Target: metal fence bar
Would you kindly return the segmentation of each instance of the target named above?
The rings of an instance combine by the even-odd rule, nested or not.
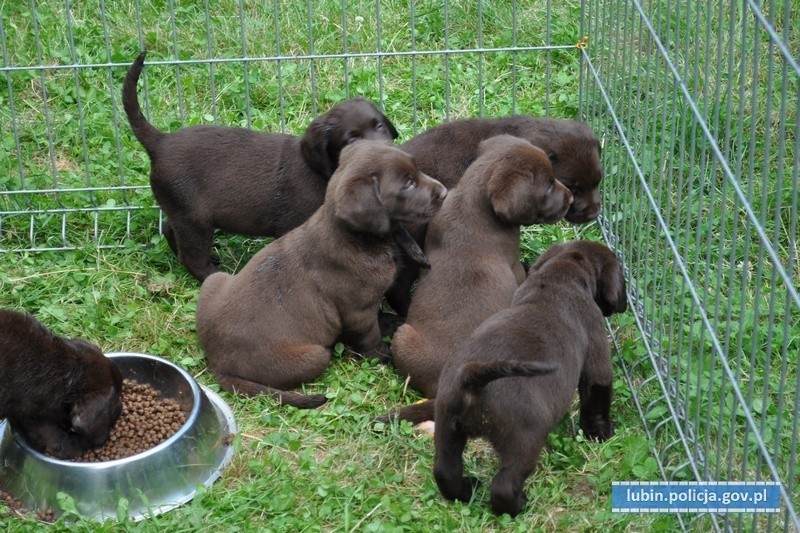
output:
[[[431,49],[404,51],[360,52],[320,54],[301,54],[288,56],[278,54],[270,56],[250,56],[243,58],[222,58],[167,60],[148,60],[146,65],[196,65],[233,63],[237,64],[282,61],[290,61],[297,62],[305,60],[402,57],[407,56],[412,57],[426,55],[447,57],[481,53],[525,52],[567,50],[575,50],[575,44],[570,45],[490,47],[482,48],[473,47],[454,50],[435,50]],[[52,65],[7,66],[0,67],[0,72],[33,71],[55,71],[62,70],[130,67],[130,63],[121,63],[107,62],[99,63]]]

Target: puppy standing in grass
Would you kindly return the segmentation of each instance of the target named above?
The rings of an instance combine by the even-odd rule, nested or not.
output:
[[[542,149],[550,160],[554,178],[570,190],[574,200],[564,218],[571,223],[580,224],[595,220],[602,209],[599,188],[603,173],[600,163],[600,144],[589,126],[579,121],[519,115],[499,118],[481,118],[452,121],[432,128],[403,143],[400,147],[412,155],[421,171],[440,181],[447,189],[454,189],[468,168],[478,158],[480,144],[488,138],[505,134],[521,138]],[[387,300],[399,315],[406,316],[410,305],[412,284],[419,274],[418,265],[403,260],[398,278],[387,294]],[[425,225],[408,227],[412,235],[421,244],[425,242]]]
[[[114,363],[103,355],[98,347],[81,339],[66,339],[55,335],[30,315],[7,310],[0,310],[0,375],[4,383],[0,387],[0,419],[7,418],[13,428],[21,434],[33,448],[52,456],[68,459],[78,457],[87,449],[103,445],[107,441],[110,430],[121,411],[122,375]]]
[[[441,206],[448,191],[438,182],[419,172],[410,156],[387,142],[359,141],[343,149],[339,166],[329,182],[324,203],[307,222],[264,248],[235,276],[219,272],[208,277],[201,288],[196,317],[197,333],[213,373],[224,389],[250,395],[265,393],[275,395],[281,402],[300,407],[315,407],[325,402],[325,395],[308,396],[285,391],[317,378],[331,361],[331,346],[340,338],[362,356],[388,361],[388,348],[382,341],[377,318],[380,299],[395,277],[397,252],[390,236],[393,226],[402,222],[423,222],[431,219]]]
[[[392,345],[394,361],[399,373],[410,378],[410,385],[428,398],[435,397],[440,371],[457,348],[484,319],[509,305],[516,289],[526,276],[519,260],[520,226],[538,223],[553,223],[563,219],[572,202],[572,195],[566,187],[554,179],[551,164],[544,151],[517,137],[502,134],[482,142],[479,149],[479,157],[467,170],[457,187],[451,191],[440,212],[428,225],[425,247],[432,269],[422,273],[413,298],[406,323],[397,330]],[[400,418],[418,422],[433,418],[433,403],[427,402],[402,409]]]
[[[189,272],[201,281],[217,270],[212,260],[214,227],[241,235],[277,237],[300,225],[322,204],[328,180],[339,163],[339,155],[343,147],[358,139],[393,140],[399,135],[391,122],[368,99],[356,98],[340,103],[312,122],[302,137],[279,133],[263,133],[247,129],[205,125],[186,128],[170,133],[161,132],[146,120],[138,103],[137,84],[144,64],[145,52],[141,52],[125,76],[122,94],[124,107],[133,132],[151,159],[150,183],[154,196],[167,216],[164,233],[170,247]]]
[[[500,457],[500,469],[491,484],[491,505],[494,513],[517,515],[525,505],[524,482],[534,469],[549,432],[568,411],[576,389],[580,399],[580,427],[588,438],[602,441],[613,435],[614,427],[609,415],[612,391],[612,367],[609,344],[603,317],[626,310],[625,281],[620,263],[611,250],[600,244],[584,240],[551,247],[532,267],[527,279],[515,293],[512,306],[487,319],[446,365],[440,377],[436,402],[436,422],[434,476],[442,493],[447,499],[469,502],[476,481],[464,477],[462,455],[468,438],[486,437]]]

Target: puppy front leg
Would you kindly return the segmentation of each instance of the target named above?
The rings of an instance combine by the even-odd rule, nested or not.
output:
[[[376,358],[383,364],[390,364],[392,361],[388,345],[382,341],[380,328],[377,313],[377,309],[361,314],[362,320],[352,320],[345,323],[345,330],[342,336],[343,342],[359,355],[366,359]]]
[[[435,442],[434,477],[442,495],[449,500],[457,500],[466,503],[470,501],[474,489],[478,484],[476,479],[464,477],[463,454],[467,440],[466,434],[454,429],[452,418],[446,417],[442,420],[437,420],[436,430],[434,434]]]
[[[591,439],[603,441],[614,435],[615,425],[610,418],[610,407],[612,395],[612,386],[613,370],[607,340],[603,337],[602,346],[590,350],[585,361],[579,382],[580,416],[580,426],[586,436]]]

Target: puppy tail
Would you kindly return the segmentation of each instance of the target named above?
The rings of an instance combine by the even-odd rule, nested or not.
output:
[[[327,400],[326,396],[322,394],[306,395],[274,389],[267,391],[281,403],[281,404],[288,405],[303,409],[311,409],[316,408],[324,404]]]
[[[435,413],[435,400],[431,399],[427,399],[408,406],[403,407],[398,410],[389,412],[377,418],[377,422],[389,423],[394,420],[406,420],[410,422],[414,425],[427,421],[433,421]]]
[[[152,156],[157,143],[165,134],[154,127],[144,116],[141,110],[138,98],[137,87],[138,81],[144,65],[146,51],[142,51],[133,63],[127,73],[123,83],[122,96],[123,106],[129,121],[129,123],[136,137],[148,153]]]
[[[322,394],[306,395],[299,393],[291,392],[270,387],[251,381],[238,378],[228,375],[215,372],[212,367],[212,372],[224,390],[238,394],[242,394],[247,396],[268,395],[278,400],[281,404],[294,406],[298,408],[307,409],[318,407],[327,402],[326,396]]]
[[[488,384],[497,379],[508,377],[532,377],[551,373],[556,370],[556,366],[536,361],[512,361],[491,362],[471,361],[463,365],[459,373],[459,380],[462,390],[468,393],[477,393]]]

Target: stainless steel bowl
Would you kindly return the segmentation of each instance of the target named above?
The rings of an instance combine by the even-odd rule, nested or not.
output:
[[[59,491],[68,495],[74,500],[78,512],[85,517],[101,520],[117,518],[121,498],[127,499],[127,517],[136,520],[166,512],[191,500],[199,486],[209,486],[217,479],[233,454],[230,438],[236,431],[235,421],[228,405],[214,392],[200,385],[184,370],[160,357],[135,353],[112,353],[107,355],[117,364],[125,378],[148,384],[162,392],[162,397],[175,399],[187,414],[187,421],[172,437],[148,450],[124,459],[94,463],[65,461],[48,457],[31,448],[5,421],[0,422],[0,488],[22,502],[29,509],[52,509],[58,516],[61,512],[56,498]]]

